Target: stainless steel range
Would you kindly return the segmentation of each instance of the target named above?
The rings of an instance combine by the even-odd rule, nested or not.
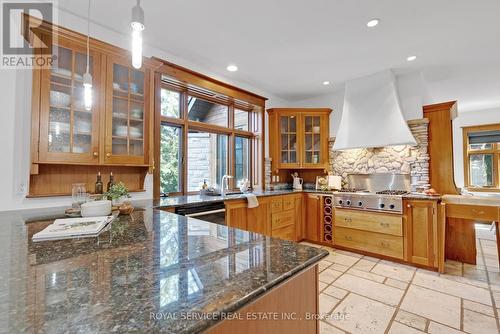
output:
[[[403,213],[402,201],[403,195],[408,193],[410,189],[410,176],[407,174],[351,174],[347,176],[348,188],[333,193],[334,203],[334,207],[343,208],[388,212]]]

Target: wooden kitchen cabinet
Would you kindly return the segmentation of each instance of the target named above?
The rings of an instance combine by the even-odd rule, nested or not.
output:
[[[402,215],[389,213],[382,213],[368,212],[345,209],[335,209],[334,228],[333,227],[334,236],[334,242],[337,247],[343,247],[347,248],[404,260],[404,234],[403,219]]]
[[[267,198],[259,198],[259,206],[256,208],[247,208],[247,199],[239,200],[225,201],[226,215],[226,219],[225,221],[227,226],[237,228],[248,231],[271,236],[271,225],[270,200]]]
[[[305,209],[306,213],[305,216],[305,220],[303,224],[304,228],[304,237],[307,241],[316,242],[320,242],[321,211],[321,196],[314,194],[306,194],[305,201]]]
[[[35,71],[34,76],[33,99],[39,98],[37,102],[38,136],[33,142],[37,153],[36,162],[93,163],[98,163],[99,147],[99,126],[100,100],[102,95],[100,89],[101,55],[94,50],[90,52],[89,70],[93,78],[94,93],[92,110],[85,110],[84,103],[83,76],[86,71],[86,48],[66,38],[60,37],[57,44],[53,44],[53,53],[57,56],[57,60],[52,67]]]
[[[107,66],[105,137],[105,163],[118,164],[148,164],[149,132],[150,128],[149,124],[151,107],[150,96],[150,81],[151,72],[146,66],[139,70],[132,68],[129,57],[121,57],[114,56],[108,57]]]
[[[158,61],[144,58],[143,67],[139,70],[132,68],[129,51],[108,44],[94,39],[90,39],[90,70],[92,77],[92,110],[85,110],[83,100],[83,75],[86,70],[86,36],[64,28],[50,25],[46,23],[32,22],[29,26],[34,26],[44,41],[50,41],[57,59],[50,68],[33,69],[32,120],[32,164],[112,165],[141,166],[147,167],[152,165],[150,149],[154,92],[151,83],[154,68],[160,65]],[[32,168],[32,174],[36,174],[38,168]],[[57,38],[50,39],[52,31]],[[27,20],[38,20],[28,16]]]
[[[230,227],[236,227],[247,231],[254,232],[287,240],[298,241],[302,240],[301,233],[302,217],[303,215],[302,194],[292,194],[290,195],[281,195],[265,197],[259,197],[259,206],[256,208],[247,209],[247,200],[233,200],[225,202],[226,212],[226,225]]]
[[[274,173],[281,169],[323,169],[327,167],[328,161],[329,115],[332,109],[278,108],[268,109],[269,119],[269,127],[270,135],[269,139],[270,147],[270,152],[272,159],[272,169]]]
[[[437,213],[437,201],[423,200],[403,200],[404,212],[406,220],[406,260],[411,263],[431,267],[438,267],[438,235],[439,231]]]

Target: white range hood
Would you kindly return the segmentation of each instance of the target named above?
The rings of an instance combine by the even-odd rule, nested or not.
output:
[[[401,110],[394,74],[390,71],[384,71],[373,75],[346,82],[343,111],[339,128],[333,148],[335,150],[341,150],[390,146],[399,145],[416,145],[416,141],[409,129]]]

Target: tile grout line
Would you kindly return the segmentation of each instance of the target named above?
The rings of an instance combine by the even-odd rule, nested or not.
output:
[[[464,313],[463,298],[460,298],[460,330],[463,331],[464,331]]]
[[[405,290],[398,304],[395,308],[394,313],[390,320],[384,333],[387,334],[395,320],[396,317],[399,312],[401,304],[403,303],[404,299],[405,298],[413,280],[416,274],[416,270],[415,270],[412,275],[412,277]]]
[[[342,272],[342,274],[327,285],[323,290],[323,291],[329,286],[332,286],[335,281],[342,276],[349,270],[357,263],[363,258],[358,258],[358,260],[354,262],[351,266],[345,266],[348,267],[345,272]],[[348,290],[344,289],[341,290],[347,291],[346,295],[341,299],[339,301],[330,311],[332,314],[336,307],[341,304],[352,292]],[[349,334],[350,333],[328,322],[324,321],[324,322],[337,329]],[[330,266],[336,263],[334,261]],[[334,248],[330,248],[335,251],[336,249]],[[333,286],[336,288],[340,289],[340,288]],[[330,254],[330,250],[328,250],[329,252]],[[324,260],[328,262],[330,261]]]

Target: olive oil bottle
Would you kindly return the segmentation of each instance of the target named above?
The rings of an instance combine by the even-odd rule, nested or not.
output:
[[[97,175],[97,180],[95,184],[95,194],[103,194],[103,184],[100,171]]]
[[[107,190],[108,192],[115,183],[113,174],[111,171],[109,181],[107,184]]]

